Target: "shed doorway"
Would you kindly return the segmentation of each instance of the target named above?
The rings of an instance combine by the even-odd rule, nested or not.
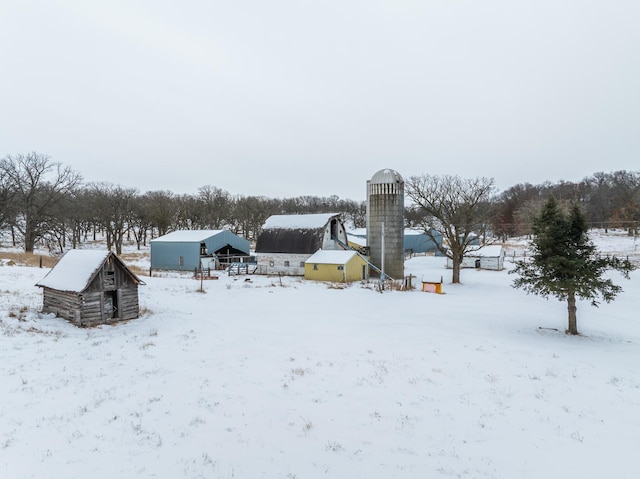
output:
[[[105,291],[104,295],[103,318],[106,320],[119,317],[118,306],[118,291]]]

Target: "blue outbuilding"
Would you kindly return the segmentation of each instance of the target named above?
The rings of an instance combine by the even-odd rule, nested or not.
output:
[[[437,245],[442,246],[442,234],[435,230],[431,230],[431,233],[434,239],[427,235],[424,230],[416,228],[408,228],[404,230],[403,245],[405,254],[415,254],[431,252],[438,254],[439,250]]]
[[[249,241],[226,230],[182,230],[173,232],[150,241],[150,261],[151,269],[186,271],[193,271],[198,268],[217,269],[221,264],[223,265],[238,261],[248,260],[250,253],[250,245]]]
[[[403,234],[403,250],[405,254],[411,254],[432,253],[439,254],[438,245],[442,247],[442,234],[435,230],[431,230],[434,239],[428,236],[422,229],[416,228],[405,228]],[[366,246],[367,233],[365,228],[358,228],[349,231],[348,235],[350,246],[355,249]]]

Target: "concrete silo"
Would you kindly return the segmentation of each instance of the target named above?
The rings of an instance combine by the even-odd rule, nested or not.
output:
[[[383,169],[374,174],[372,178],[367,181],[367,241],[370,252],[370,262],[393,279],[402,279],[404,275],[404,253],[403,248],[404,226],[404,181],[402,177],[397,171],[390,169]]]

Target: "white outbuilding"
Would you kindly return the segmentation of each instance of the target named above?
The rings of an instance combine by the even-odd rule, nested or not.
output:
[[[468,251],[464,257],[461,266],[463,268],[474,268],[501,271],[500,270],[504,269],[504,263],[505,251],[502,245],[487,245],[471,251]],[[447,257],[447,268],[453,268],[453,263],[451,259]]]

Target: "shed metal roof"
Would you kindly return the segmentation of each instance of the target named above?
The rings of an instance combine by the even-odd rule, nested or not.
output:
[[[226,230],[178,230],[180,231],[175,231],[154,239],[150,242],[200,242],[224,232]]]
[[[319,250],[306,260],[305,263],[332,264],[338,264],[336,265],[346,264],[352,258],[358,254],[352,250]]]
[[[503,253],[503,247],[500,245],[486,245],[476,250],[472,250],[467,252],[464,256],[471,257],[500,257]]]
[[[367,246],[367,239],[366,237],[356,236],[351,234],[347,234],[348,241],[362,247]]]
[[[322,228],[333,218],[340,215],[337,213],[323,213],[321,214],[280,215],[273,215],[268,218],[263,225],[263,229],[315,229]]]

